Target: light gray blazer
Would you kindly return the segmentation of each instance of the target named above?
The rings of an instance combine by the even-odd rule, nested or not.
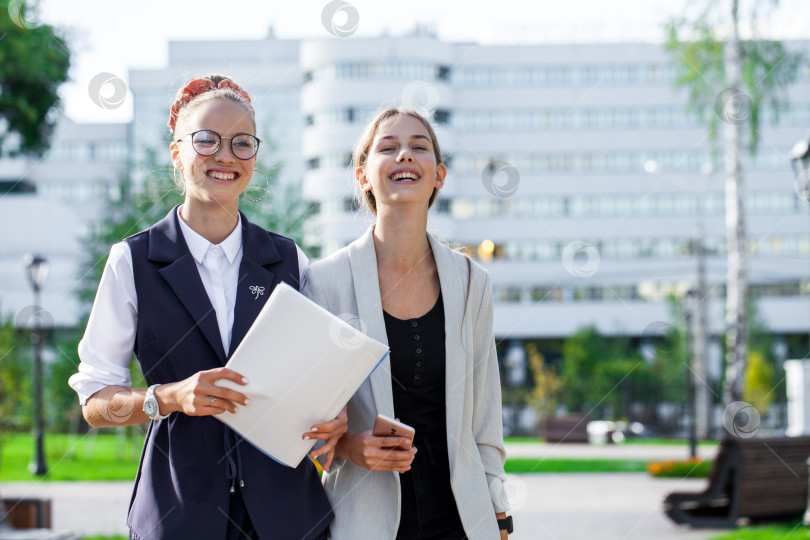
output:
[[[446,351],[446,417],[451,485],[464,529],[471,540],[500,538],[495,513],[509,510],[504,484],[505,478],[500,384],[493,330],[493,301],[489,275],[482,267],[428,235],[438,270],[445,313]],[[378,341],[388,344],[382,309],[372,226],[363,236],[345,248],[308,267],[304,293],[320,305]],[[391,471],[376,472],[360,467],[349,461],[337,458],[322,479],[336,515],[331,527],[334,540],[394,539],[398,528],[401,508],[399,474]],[[362,385],[348,404],[348,429],[354,433],[371,429],[377,413],[394,417],[390,362],[387,357]]]

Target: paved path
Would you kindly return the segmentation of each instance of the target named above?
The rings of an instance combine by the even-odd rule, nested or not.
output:
[[[577,473],[553,474],[527,474],[511,476],[508,490],[513,503],[516,532],[511,538],[521,540],[703,540],[716,536],[719,531],[693,530],[676,526],[664,516],[661,506],[662,498],[673,489],[701,491],[706,485],[706,479],[657,479],[643,473]],[[100,534],[127,534],[125,520],[132,488],[131,481],[118,482],[46,482],[2,483],[0,490],[4,496],[39,496],[52,498],[53,524],[56,530],[73,532],[81,535]],[[522,443],[508,445],[507,452],[511,456],[656,459],[683,458],[687,453],[685,448],[674,446],[621,445],[597,447],[586,445],[553,445]],[[704,453],[712,456],[715,449],[707,448]]]

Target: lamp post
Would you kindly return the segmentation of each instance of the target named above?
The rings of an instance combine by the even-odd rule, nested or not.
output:
[[[687,415],[689,422],[688,438],[689,442],[689,450],[690,458],[695,459],[697,455],[697,426],[695,394],[695,383],[691,365],[695,359],[696,337],[695,318],[696,313],[699,309],[702,299],[698,290],[691,286],[684,296],[684,313],[686,325],[687,339],[687,351],[688,359],[686,365]]]
[[[810,204],[810,132],[806,137],[795,144],[789,155],[796,178],[797,187],[797,194],[805,199]],[[810,333],[807,340],[810,347]]]
[[[42,388],[42,366],[41,349],[44,336],[41,331],[40,304],[40,293],[48,276],[49,264],[43,256],[36,254],[27,254],[24,258],[24,263],[29,281],[34,293],[34,311],[32,319],[32,335],[34,358],[34,408],[35,460],[28,466],[31,473],[40,477],[47,473],[47,466],[45,461],[43,441],[43,411]]]

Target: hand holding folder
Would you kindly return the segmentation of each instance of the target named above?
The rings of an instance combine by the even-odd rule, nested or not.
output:
[[[343,320],[331,314],[286,284],[282,283],[276,287],[226,366],[247,378],[249,383],[242,387],[224,379],[217,382],[246,394],[250,401],[248,406],[239,408],[235,414],[226,412],[215,416],[277,462],[296,468],[317,441],[302,440],[301,436],[314,424],[332,420],[373,370],[388,354],[388,346],[366,336]]]

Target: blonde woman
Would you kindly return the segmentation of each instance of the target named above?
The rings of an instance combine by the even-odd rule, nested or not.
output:
[[[323,479],[336,515],[331,529],[334,539],[482,539],[505,538],[511,525],[505,493],[500,384],[493,332],[493,307],[490,280],[486,271],[467,257],[450,249],[426,232],[428,211],[447,175],[436,136],[429,122],[417,113],[390,108],[376,116],[357,143],[354,155],[355,175],[364,200],[377,220],[359,240],[329,257],[310,266],[305,293],[333,313],[353,318],[363,332],[390,345],[391,353],[352,398],[348,406],[349,430],[337,444],[335,463]],[[397,418],[416,429],[415,440],[373,436],[370,431],[377,413]]]

